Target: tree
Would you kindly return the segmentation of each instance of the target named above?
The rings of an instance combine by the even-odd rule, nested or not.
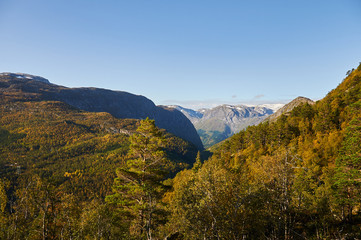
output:
[[[5,238],[6,234],[5,228],[6,230],[7,226],[7,217],[5,212],[7,203],[8,203],[8,199],[6,189],[6,185],[4,180],[2,179],[0,179],[0,238]]]
[[[340,152],[340,155],[336,161],[336,167],[335,182],[333,186],[335,193],[336,200],[341,210],[342,219],[350,221],[352,220],[352,216],[354,211],[358,209],[361,203],[360,199],[361,197],[361,148],[360,144],[361,140],[361,122],[359,118],[355,118],[357,119],[352,120],[350,124],[347,128],[345,133],[345,137],[343,142],[343,146]]]
[[[202,165],[201,158],[199,150],[196,157],[196,160],[194,164],[193,165],[193,171],[197,172],[201,167]]]
[[[129,231],[132,236],[149,239],[153,239],[153,232],[155,228],[164,217],[164,212],[161,207],[159,201],[162,197],[166,188],[162,183],[167,173],[166,168],[168,161],[162,148],[163,144],[163,139],[161,131],[156,127],[154,120],[146,119],[141,121],[136,133],[130,137],[130,149],[127,155],[126,160],[122,166],[116,170],[117,177],[114,182],[113,189],[114,195],[107,196],[106,200],[118,206],[121,213],[128,217],[129,223]]]

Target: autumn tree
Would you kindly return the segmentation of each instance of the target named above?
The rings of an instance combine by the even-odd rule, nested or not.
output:
[[[6,191],[6,185],[4,180],[2,179],[0,179],[0,230],[1,228],[0,234],[0,238],[5,238],[6,234],[5,230],[7,226],[7,220],[5,210],[6,206],[8,202],[8,199]]]

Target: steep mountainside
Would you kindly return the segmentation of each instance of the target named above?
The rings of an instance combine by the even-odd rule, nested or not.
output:
[[[143,119],[147,117],[155,120],[158,127],[165,129],[171,133],[195,144],[199,149],[203,149],[202,143],[192,123],[183,115],[178,112],[171,109],[156,106],[153,102],[145,97],[120,91],[116,91],[94,88],[69,88],[51,84],[45,79],[41,78],[42,81],[39,81],[39,77],[23,74],[13,74],[5,73],[0,75],[0,93],[3,95],[15,95],[21,93],[29,100],[52,100],[64,102],[70,105],[83,110],[94,112],[107,112],[118,118],[122,118]]]
[[[88,112],[78,109],[63,102],[42,100],[34,102],[34,94],[27,93],[15,92],[0,92],[0,227],[0,239],[91,239],[86,234],[92,235],[93,220],[97,220],[97,233],[102,232],[102,236],[109,235],[113,228],[109,227],[124,224],[124,219],[118,220],[112,218],[112,212],[104,202],[104,198],[112,193],[112,187],[116,173],[116,169],[121,166],[127,161],[130,148],[130,138],[139,126],[140,121],[133,119],[119,119],[106,112]],[[168,177],[190,165],[194,162],[198,149],[191,143],[162,130],[165,137],[163,150],[170,162],[161,169]],[[116,237],[106,237],[106,239],[128,239],[115,231]]]
[[[271,121],[266,121],[256,126],[252,126],[234,135],[215,148],[212,157],[200,167],[180,172],[174,181],[174,192],[172,204],[176,205],[174,219],[178,220],[184,215],[184,224],[177,223],[183,233],[192,236],[225,236],[226,239],[361,239],[361,205],[361,63],[356,70],[349,71],[347,76],[339,86],[330,92],[327,96],[313,104],[309,99],[299,98],[284,107],[280,116]],[[193,185],[194,179],[197,179],[198,188]],[[245,218],[247,225],[239,225]],[[197,203],[204,202],[203,208]],[[207,189],[203,195],[201,189]]]
[[[167,107],[175,109],[183,113],[193,124],[199,121],[203,116],[204,111],[206,111],[206,109],[196,111],[191,109],[186,108],[176,105],[172,105]]]
[[[227,105],[223,105],[210,109],[203,109],[196,111],[178,106],[172,106],[180,111],[191,120],[199,134],[205,147],[209,147],[229,137],[243,129],[249,126],[258,124],[268,116],[274,113],[272,109],[260,106],[249,106],[241,105],[237,106]]]
[[[107,113],[86,112],[73,107],[65,103],[56,101],[29,101],[20,94],[13,96],[0,94],[0,179],[4,177],[16,180],[17,176],[14,172],[25,176],[29,174],[37,174],[43,177],[56,179],[59,185],[70,186],[70,178],[66,177],[66,172],[70,173],[77,172],[82,174],[82,179],[87,181],[79,183],[91,193],[78,193],[84,197],[88,197],[92,194],[104,196],[112,191],[110,187],[115,176],[115,168],[119,166],[129,147],[128,137],[134,133],[140,121],[133,119],[118,119]],[[178,170],[193,164],[198,149],[192,144],[173,135],[165,132],[166,140],[166,150],[169,157],[175,164],[173,170]]]

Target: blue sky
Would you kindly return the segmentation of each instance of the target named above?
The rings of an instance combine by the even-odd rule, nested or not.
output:
[[[281,1],[257,0],[253,1],[185,0],[180,1],[154,0],[97,0],[64,0],[60,1],[38,0],[0,0],[0,72],[22,72],[43,76],[56,84],[72,87],[98,87],[124,91],[146,96],[158,104],[176,104],[192,108],[208,107],[224,103],[232,104],[247,103],[267,103],[286,102],[298,96],[305,96],[316,100],[323,97],[340,83],[349,69],[357,67],[361,59],[361,0],[317,0]]]

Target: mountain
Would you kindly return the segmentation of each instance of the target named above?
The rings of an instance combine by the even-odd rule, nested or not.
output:
[[[253,106],[239,105],[235,106],[231,105],[222,105],[211,109],[203,109],[196,111],[178,106],[169,106],[180,111],[193,123],[199,134],[205,147],[209,147],[229,137],[243,129],[249,126],[258,124],[275,111],[270,108],[262,106]],[[278,109],[281,105],[277,104],[273,109]]]
[[[133,119],[119,119],[106,112],[87,112],[73,107],[65,103],[57,101],[25,101],[17,96],[12,98],[8,96],[0,99],[0,177],[12,178],[9,174],[13,173],[15,165],[20,167],[23,173],[33,171],[47,173],[60,178],[65,172],[80,170],[88,177],[94,180],[92,173],[98,168],[102,168],[114,178],[114,170],[120,163],[129,146],[128,138],[135,132],[139,124],[139,120]],[[177,165],[174,170],[178,170],[193,164],[196,155],[198,150],[195,145],[162,130],[166,138],[165,148],[171,160]],[[99,180],[106,177],[110,181],[114,180],[105,176],[103,172],[98,172]],[[107,191],[111,191],[109,185]]]
[[[182,226],[180,232],[190,239],[194,236],[202,236],[209,238],[220,236],[227,239],[361,239],[361,75],[361,62],[358,68],[348,71],[346,79],[322,99],[314,103],[306,98],[298,98],[286,105],[272,121],[267,121],[239,132],[218,145],[213,151],[213,155],[200,166],[181,172],[174,180],[174,200],[176,213],[174,218],[178,220],[183,218],[183,222],[176,221],[177,226]],[[243,225],[238,224],[246,218],[247,224]],[[197,180],[198,189],[193,182]],[[200,202],[209,203],[200,206]]]
[[[206,110],[200,110],[196,111],[191,109],[186,108],[176,105],[170,105],[169,108],[172,108],[177,110],[183,113],[193,124],[198,121],[203,117],[203,112]]]
[[[274,111],[275,112],[284,106],[286,104],[280,103],[273,104],[269,103],[271,104],[261,104],[256,106],[264,107],[268,108]]]
[[[0,239],[23,239],[89,239],[96,235],[91,233],[87,238],[88,228],[92,226],[93,212],[105,213],[95,221],[112,215],[116,210],[98,211],[105,206],[104,200],[105,196],[112,194],[112,186],[116,177],[116,169],[122,166],[129,159],[130,143],[130,136],[134,134],[140,125],[140,121],[135,119],[119,119],[106,112],[87,112],[60,101],[41,100],[41,95],[19,89],[19,85],[15,83],[8,88],[4,88],[5,83],[1,80],[0,97],[0,201],[1,205],[0,218]],[[195,145],[161,129],[165,137],[163,150],[170,161],[164,170],[170,177],[179,171],[193,164],[198,151]],[[119,226],[124,223],[124,218],[118,221],[110,218],[107,223],[101,222],[103,233],[110,230],[109,223]],[[122,236],[110,237],[104,234],[107,239],[130,239]],[[75,228],[81,222],[88,227]],[[70,221],[72,225],[72,230],[68,232]],[[34,85],[44,86],[33,80]],[[42,225],[46,236],[40,230]],[[41,225],[39,220],[41,215],[43,220]]]
[[[45,78],[38,76],[22,73],[17,73],[3,72],[5,73],[0,73],[0,77],[6,77],[6,76],[19,79],[34,80],[39,81],[41,82],[50,84],[49,80]]]
[[[308,98],[302,97],[297,97],[297,98],[293,100],[279,109],[273,114],[269,116],[269,117],[264,120],[272,122],[274,121],[283,114],[286,114],[290,112],[296,107],[302,104],[307,104],[305,103],[312,105],[316,103],[312,100]]]
[[[193,125],[184,115],[173,109],[161,106],[157,106],[150,100],[143,96],[131,94],[126,92],[109,90],[96,88],[69,88],[52,84],[47,79],[26,74],[2,73],[0,76],[0,89],[1,97],[5,97],[11,95],[19,95],[27,100],[36,101],[44,100],[53,101],[60,101],[82,110],[93,112],[107,112],[118,118],[144,119],[148,117],[155,120],[158,127],[162,128],[175,135],[193,143],[200,149],[204,149],[202,143]]]

